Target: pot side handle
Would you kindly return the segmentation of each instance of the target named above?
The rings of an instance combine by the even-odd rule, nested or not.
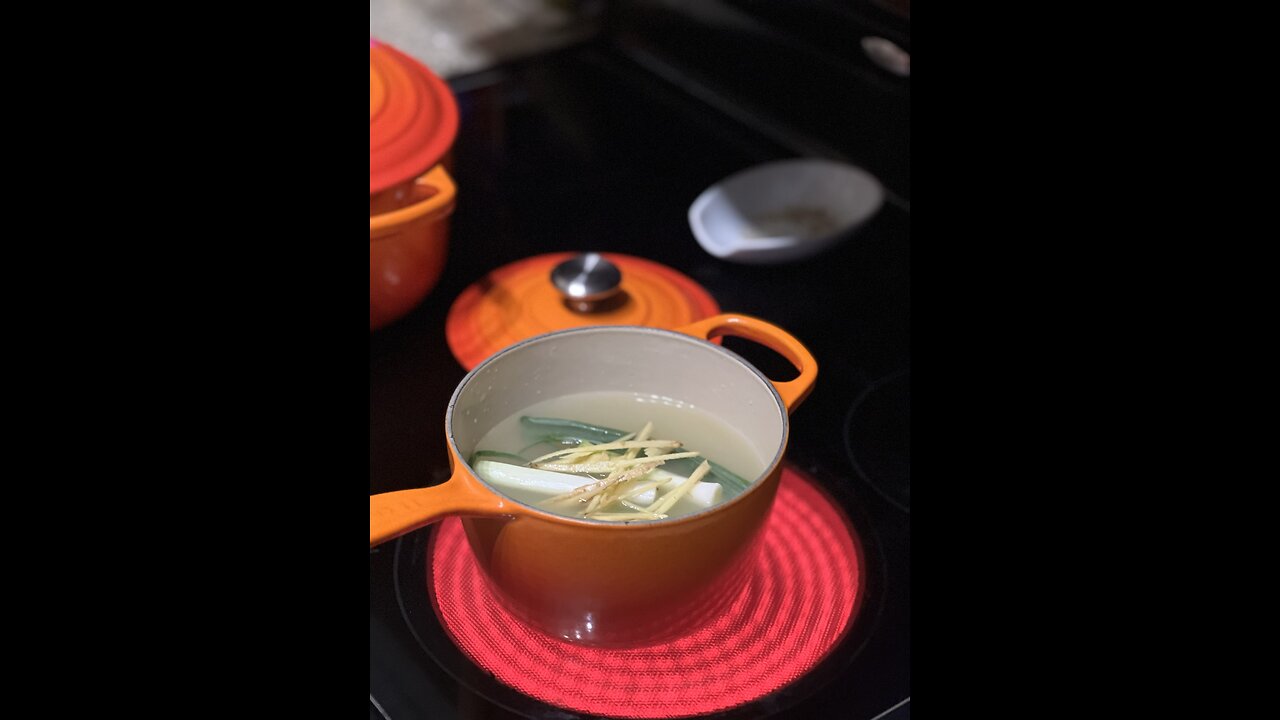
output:
[[[439,485],[370,495],[370,548],[432,523],[450,516],[513,516],[520,513],[518,507],[494,492],[486,489],[471,477],[469,470],[465,464],[455,460],[453,474],[449,480]]]
[[[370,233],[384,234],[389,228],[399,227],[415,220],[432,222],[448,216],[454,211],[457,191],[454,181],[443,165],[437,165],[425,174],[417,178],[413,182],[415,187],[423,189],[423,198],[406,206],[391,210],[375,211],[375,206],[371,202],[370,221]]]
[[[680,332],[707,340],[727,335],[739,337],[759,343],[781,354],[799,371],[799,377],[787,382],[771,381],[782,399],[789,413],[793,412],[811,392],[817,376],[817,362],[810,352],[791,334],[779,327],[761,319],[741,314],[721,314],[675,329]]]

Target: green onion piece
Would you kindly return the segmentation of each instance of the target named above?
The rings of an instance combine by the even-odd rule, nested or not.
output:
[[[587,440],[594,443],[598,443],[616,439],[628,433],[610,428],[604,428],[575,421],[553,418],[522,416],[521,423],[527,428],[534,431],[551,432],[557,432],[561,434]]]
[[[528,460],[520,455],[498,451],[486,450],[476,450],[471,456],[468,463],[474,467],[477,461],[485,459],[506,462],[513,464],[524,466],[528,466]]]

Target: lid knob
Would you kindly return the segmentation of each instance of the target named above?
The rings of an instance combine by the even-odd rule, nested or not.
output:
[[[619,268],[597,252],[580,254],[556,265],[551,272],[551,279],[569,307],[578,312],[590,312],[602,309],[612,304],[606,301],[616,298],[620,290],[621,274]]]

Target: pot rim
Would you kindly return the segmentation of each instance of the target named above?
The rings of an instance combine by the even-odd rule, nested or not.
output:
[[[573,328],[541,334],[515,343],[487,358],[464,376],[450,398],[445,417],[447,441],[453,456],[466,467],[468,476],[488,491],[522,508],[524,516],[535,516],[539,519],[565,525],[598,528],[612,528],[620,531],[659,527],[664,527],[695,522],[744,501],[747,497],[760,490],[764,479],[770,477],[780,466],[789,441],[790,417],[785,404],[772,381],[737,353],[698,337],[676,331],[646,326],[624,325],[608,325]],[[458,447],[453,430],[453,413],[461,393],[475,375],[502,356],[517,351],[524,346],[571,334],[607,333],[620,331],[647,333],[669,337],[701,346],[708,346],[719,352],[726,354],[757,377],[769,389],[782,420],[782,431],[780,441],[774,456],[763,471],[750,482],[746,490],[733,498],[697,512],[675,518],[621,522],[571,517],[549,512],[518,500],[493,487],[478,476]]]

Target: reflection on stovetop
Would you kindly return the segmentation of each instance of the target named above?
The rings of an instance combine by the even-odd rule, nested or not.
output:
[[[872,719],[873,720],[909,720],[910,716],[910,697],[903,699]]]
[[[856,398],[845,419],[844,428],[845,450],[859,478],[868,483],[892,504],[905,512],[910,513],[910,370],[900,370],[874,382]]]
[[[910,519],[857,474],[845,449],[844,422],[854,400],[876,381],[909,366],[909,212],[889,204],[854,239],[813,260],[792,265],[760,267],[731,265],[707,256],[695,242],[686,222],[687,205],[708,185],[741,168],[792,154],[707,108],[600,47],[585,46],[454,83],[463,116],[453,162],[460,196],[452,224],[448,264],[439,285],[420,307],[399,322],[370,336],[370,493],[436,484],[449,476],[442,417],[451,394],[465,373],[446,348],[442,327],[451,302],[468,285],[493,268],[536,254],[568,250],[603,250],[642,256],[678,269],[706,288],[724,309],[760,316],[781,326],[805,342],[821,365],[817,387],[794,415],[788,458],[842,499],[848,513],[879,549],[869,563],[881,578],[875,616],[861,618],[876,625],[836,678],[804,698],[792,698],[784,715],[870,719],[882,715],[896,719],[910,693]],[[519,717],[467,689],[430,658],[403,619],[394,593],[395,542],[370,553],[370,716],[397,720]],[[772,352],[744,342],[730,346],[773,378],[793,371]],[[765,700],[752,711],[759,716],[778,709]],[[575,717],[545,706],[545,717]]]

